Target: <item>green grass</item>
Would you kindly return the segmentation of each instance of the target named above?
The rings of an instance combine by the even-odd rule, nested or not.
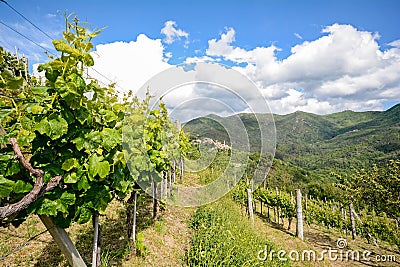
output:
[[[271,261],[268,260],[264,261],[258,259],[258,252],[267,246],[271,249],[276,249],[275,245],[269,241],[257,225],[253,227],[250,221],[242,215],[238,205],[228,196],[215,203],[205,206],[199,208],[191,220],[190,225],[194,230],[191,241],[190,247],[187,253],[187,257],[186,261],[188,266],[290,266],[288,262],[284,262],[275,260]]]

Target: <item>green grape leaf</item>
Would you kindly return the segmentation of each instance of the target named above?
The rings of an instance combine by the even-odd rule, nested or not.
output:
[[[102,156],[99,156],[95,153],[89,157],[88,168],[89,179],[92,178],[92,179],[97,175],[99,166],[98,165],[103,158]]]
[[[76,116],[76,119],[82,124],[86,123],[85,122],[85,121],[90,120],[90,116],[89,113],[86,108],[81,107],[75,112]]]
[[[88,164],[89,172],[89,180],[90,178],[93,179],[96,175],[100,175],[98,176],[103,179],[109,174],[110,170],[110,166],[108,162],[107,161],[103,161],[104,158],[101,156],[99,156],[95,153],[90,156]]]
[[[38,131],[40,134],[45,135],[45,134],[48,135],[50,134],[50,129],[47,117],[46,117],[40,121],[35,127],[34,129]]]
[[[55,140],[59,138],[66,133],[67,133],[68,129],[68,125],[67,121],[63,118],[59,116],[53,119],[49,120],[48,121],[47,117],[43,118],[35,127],[34,129],[38,131],[40,133],[44,135],[44,134],[48,136],[53,140]]]
[[[67,121],[63,118],[62,117],[58,117],[49,121],[49,125],[50,127],[51,133],[49,137],[54,140],[57,139],[66,133],[67,133],[68,129],[68,125]]]
[[[44,214],[54,216],[56,216],[58,212],[60,212],[67,215],[68,213],[68,206],[73,205],[75,202],[76,198],[74,194],[70,193],[66,192],[62,193],[60,197],[54,200],[51,200],[47,198],[44,198],[39,208],[36,212],[38,214]]]
[[[9,154],[3,153],[5,154],[0,154],[0,162],[4,162],[8,163],[9,161],[13,160],[14,156],[10,153]]]
[[[60,198],[61,203],[66,206],[71,205],[73,205],[74,204],[76,199],[75,194],[71,193],[69,193],[65,191],[66,192],[63,192]]]
[[[42,114],[44,109],[44,107],[37,105],[35,105],[30,108],[31,109],[31,113],[34,114]]]
[[[33,186],[29,183],[25,182],[21,180],[19,180],[15,183],[14,190],[12,190],[16,193],[23,193],[30,192],[32,190]]]
[[[55,201],[45,198],[41,203],[41,204],[37,210],[36,211],[37,214],[43,214],[48,215],[55,216],[57,215],[57,211],[61,208],[58,206],[61,206],[59,202],[60,201],[55,200]]]
[[[45,76],[50,82],[54,83],[59,75],[60,75],[60,73],[57,69],[53,69],[53,67],[49,64],[41,64],[43,65],[39,65],[38,70],[39,72],[44,70],[45,72]]]
[[[60,52],[67,53],[72,56],[76,58],[78,58],[80,55],[81,54],[79,50],[74,48],[71,46],[67,44],[66,44],[64,40],[53,40],[52,42],[54,46],[55,49]]]
[[[68,98],[70,95],[70,94],[78,96],[80,96],[80,95],[77,91],[76,85],[75,84],[71,82],[67,83],[62,76],[58,76],[54,85],[55,85],[55,89],[59,92],[60,96],[65,99],[72,100]]]
[[[20,121],[21,123],[22,128],[28,130],[33,130],[33,127],[36,126],[36,123],[27,117],[22,117]]]
[[[84,53],[83,57],[83,61],[88,67],[89,65],[89,67],[94,65],[94,61],[92,56],[88,53]]]
[[[17,174],[21,171],[22,168],[19,162],[16,162],[12,160],[13,161],[9,161],[8,164],[4,164],[7,165],[8,165],[7,168],[5,175],[8,176],[13,176]]]
[[[39,87],[32,87],[31,89],[32,93],[37,95],[48,96],[48,87],[41,86]]]
[[[102,114],[102,119],[106,122],[108,123],[114,121],[116,121],[118,118],[115,114],[114,112],[107,110],[103,110],[101,116]]]
[[[86,84],[84,79],[79,75],[75,73],[73,73],[67,77],[68,85],[69,85],[73,84],[75,86],[77,94],[82,94],[84,91],[86,87]]]
[[[8,197],[13,190],[14,188],[15,182],[7,179],[0,175],[0,198],[7,197]]]
[[[114,155],[113,160],[113,165],[118,164],[116,163],[121,162],[123,166],[126,166],[126,162],[124,154],[125,153],[121,151],[117,151]]]
[[[7,119],[11,116],[10,115],[13,111],[13,109],[9,108],[0,108],[0,121],[3,121],[6,117]]]
[[[83,136],[78,137],[71,141],[71,142],[75,144],[78,150],[86,149],[88,151],[94,151],[99,148],[100,145],[102,141],[101,138],[101,134],[97,131],[93,131]]]
[[[100,132],[96,131],[93,131],[85,135],[85,140],[86,138],[84,145],[85,149],[90,150],[88,151],[93,151],[98,149],[102,142],[102,140]]]
[[[81,176],[79,181],[78,184],[78,190],[82,190],[85,191],[89,189],[90,187],[90,185],[86,176],[87,175],[82,175],[84,176]]]
[[[77,218],[75,218],[76,222],[80,224],[83,224],[87,222],[91,219],[92,215],[92,213],[89,208],[85,205],[78,207],[77,214]]]
[[[61,111],[61,113],[63,117],[67,122],[68,124],[72,124],[74,121],[75,120],[74,115],[69,108],[63,108]]]
[[[65,32],[64,30],[63,35],[64,38],[67,42],[72,43],[73,39],[74,41],[75,35],[71,32]]]
[[[5,89],[9,89],[18,90],[23,88],[25,83],[25,80],[21,77],[7,77],[6,80]],[[4,70],[2,74],[6,71]]]
[[[77,149],[80,151],[84,148],[85,142],[85,138],[83,137],[78,137],[74,139],[71,142],[75,144]]]
[[[75,158],[72,158],[65,160],[63,164],[62,165],[62,169],[66,171],[70,171],[71,169],[79,167],[79,164],[77,159]]]
[[[110,166],[108,162],[107,161],[103,161],[98,163],[98,175],[99,175],[101,179],[103,179],[109,174],[110,170]]]
[[[108,151],[109,151],[115,147],[117,145],[122,143],[122,136],[120,132],[116,130],[108,128],[104,128],[102,132],[101,131],[102,139],[102,146]]]
[[[38,167],[44,171],[44,182],[47,183],[56,175],[60,175],[63,174],[63,170],[59,167],[62,167],[58,164],[50,163],[45,163],[47,164],[42,164],[38,166]]]
[[[68,173],[68,174],[64,176],[64,183],[71,183],[69,184],[77,183],[79,179],[79,178],[76,172],[72,172],[74,173]]]
[[[94,184],[87,192],[85,201],[88,205],[90,207],[98,211],[103,212],[104,212],[107,207],[108,203],[112,200],[112,196],[110,188],[106,185]]]
[[[26,146],[30,144],[35,139],[36,135],[35,133],[24,129],[23,129],[19,132],[18,136],[17,141],[18,139],[18,144],[21,146]]]
[[[119,168],[117,172],[113,174],[112,181],[113,179],[112,187],[119,191],[124,192],[122,193],[127,193],[128,191],[129,186],[132,184],[131,182],[124,179],[129,177],[130,176],[126,177],[121,168]]]
[[[5,80],[6,80],[5,83],[6,81],[10,79],[13,79],[14,77],[14,75],[12,71],[8,69],[4,69],[0,74],[1,77]]]

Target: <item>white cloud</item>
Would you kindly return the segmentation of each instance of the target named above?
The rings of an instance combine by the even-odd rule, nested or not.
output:
[[[126,91],[130,90],[137,91],[148,79],[171,66],[165,62],[164,53],[164,48],[160,39],[149,39],[145,34],[140,34],[135,41],[127,42],[116,42],[107,44],[97,45],[92,53],[95,62],[94,69],[115,82]],[[94,71],[89,69],[90,76],[97,78],[105,84],[109,84],[109,81]]]
[[[231,61],[235,63],[245,63],[254,64],[258,69],[255,71],[259,71],[259,67],[270,64],[275,63],[276,60],[274,55],[275,51],[281,50],[273,45],[269,47],[257,47],[252,50],[246,50],[242,48],[232,46],[231,44],[235,41],[235,30],[232,28],[228,28],[226,33],[222,34],[221,35],[219,40],[215,39],[212,39],[207,42],[209,46],[205,53],[209,56],[220,57],[226,60]]]
[[[276,53],[280,49],[274,45],[249,49],[235,46],[235,29],[229,28],[217,38],[209,40],[207,51],[186,58],[185,63],[233,61],[234,69],[246,75],[259,87],[263,94],[268,100],[273,113],[284,114],[299,110],[321,114],[350,109],[358,111],[371,110],[381,110],[386,102],[400,101],[400,40],[396,40],[389,44],[389,49],[384,50],[378,45],[379,35],[370,32],[361,31],[350,25],[334,24],[323,29],[320,37],[314,40],[307,40],[293,47],[289,56],[284,59],[278,59]],[[115,81],[126,90],[136,91],[151,77],[172,66],[166,62],[173,56],[171,52],[166,52],[161,39],[151,39],[141,33],[136,41],[111,43],[97,46],[94,53],[95,69]],[[225,92],[211,87],[193,86],[173,92],[165,98],[170,109],[185,120],[205,112],[218,111],[218,99],[234,107],[235,112],[248,110],[241,102]],[[167,33],[167,29],[173,29],[178,32],[175,22],[164,27],[166,38],[172,42],[179,37],[188,37],[182,33],[177,34]],[[244,87],[237,92],[244,96],[251,104],[259,99],[247,94],[246,85],[239,85],[237,81],[231,80],[232,86]],[[218,83],[218,79],[227,77],[217,77],[213,71],[205,71],[198,79],[202,81],[214,81]],[[92,71],[91,76],[97,77],[104,82],[109,83]],[[201,102],[206,99],[215,99],[213,103]]]
[[[358,29],[351,25],[334,24],[323,28],[320,37],[313,40],[304,40],[300,33],[293,34],[303,42],[291,48],[290,55],[283,59],[278,59],[276,52],[281,50],[276,45],[264,46],[247,49],[235,45],[235,29],[228,28],[216,38],[209,40],[205,53],[203,48],[196,50],[183,61],[186,63],[231,61],[235,69],[248,76],[259,88],[269,101],[272,111],[281,114],[300,110],[322,114],[348,109],[360,111],[382,109],[385,102],[400,102],[400,40],[394,40],[386,45],[387,49],[380,48],[378,34]],[[110,43],[96,46],[93,55],[95,62],[94,68],[126,90],[136,91],[151,77],[172,66],[168,62],[174,55],[170,52],[166,52],[163,44],[169,44],[182,40],[188,45],[189,33],[179,28],[175,21],[166,21],[161,31],[164,39],[151,39],[141,33],[135,41]],[[41,48],[17,35],[5,27],[0,27],[0,45],[11,51],[17,46],[20,54],[25,54],[29,59],[30,64],[45,62],[47,57]],[[195,90],[175,93],[172,104],[178,103],[191,97],[212,97],[216,99],[227,97],[221,91],[195,87]],[[52,45],[45,36],[26,23],[8,24],[48,50],[52,49]],[[59,38],[60,27],[62,19],[62,15],[46,14],[39,26],[53,37]],[[108,80],[91,70],[89,74],[107,84]],[[198,111],[206,105],[201,105],[193,109]],[[189,106],[184,116],[190,117]],[[216,74],[209,72],[210,77]]]
[[[227,32],[222,34],[221,35],[219,40],[215,39],[208,40],[208,48],[206,51],[206,55],[210,56],[221,57],[226,60],[230,60],[230,61],[238,63],[249,62],[254,62],[255,58],[253,55],[252,51],[248,51],[242,48],[232,46],[231,44],[235,41],[235,30],[232,28],[227,28]],[[262,57],[263,48],[259,48],[255,53],[258,52],[258,56]]]
[[[188,57],[186,58],[184,63],[187,64],[189,64],[201,62],[215,62],[220,61],[220,59],[216,59],[212,57],[206,56],[202,56],[200,57]]]
[[[50,18],[54,18],[58,15],[51,13],[49,13],[45,15],[47,16],[45,17]]]
[[[395,40],[397,41],[394,41],[388,44],[389,45],[393,47],[395,47],[400,48],[400,40]]]
[[[270,105],[272,110],[276,112],[279,111],[286,113],[290,113],[299,110],[306,111],[304,112],[319,113],[334,112],[335,108],[327,101],[319,101],[318,99],[305,97],[304,93],[298,91],[293,89],[289,89],[286,91],[287,95],[281,98],[270,101]]]
[[[294,36],[301,40],[304,38],[298,33],[294,33]]]
[[[164,62],[168,62],[168,60],[172,58],[172,52],[166,52],[164,55],[164,59],[163,60]]]
[[[164,26],[161,30],[161,32],[164,36],[165,34],[164,42],[168,44],[171,44],[177,40],[180,40],[182,36],[183,37],[187,40],[185,40],[185,45],[189,44],[188,43],[188,40],[189,34],[181,29],[178,29],[175,21],[167,21]]]
[[[298,109],[305,111],[320,113],[326,113],[348,109],[360,110],[375,109],[382,109],[384,101],[400,101],[400,57],[399,40],[390,43],[391,48],[385,51],[381,49],[377,41],[380,38],[378,34],[365,31],[361,31],[350,25],[334,24],[323,29],[321,37],[315,40],[307,41],[293,47],[290,54],[287,58],[279,60],[274,53],[280,49],[273,45],[266,47],[259,47],[249,50],[234,46],[235,36],[235,29],[229,28],[217,39],[213,39],[208,42],[209,46],[206,52],[208,56],[220,58],[237,63],[246,63],[245,67],[234,67],[245,74],[257,84],[265,96],[270,98],[272,111],[279,113],[287,113]]]

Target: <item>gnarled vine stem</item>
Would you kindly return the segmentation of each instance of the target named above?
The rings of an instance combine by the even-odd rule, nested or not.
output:
[[[4,207],[0,207],[0,221],[24,209],[29,205],[34,202],[40,197],[47,192],[52,190],[58,185],[62,178],[62,176],[57,175],[50,180],[48,184],[44,184],[43,178],[44,174],[43,170],[33,168],[31,164],[27,161],[23,155],[17,142],[16,138],[10,138],[9,140],[15,154],[15,158],[28,170],[30,174],[36,177],[36,181],[32,190],[19,201],[15,203],[8,205]]]

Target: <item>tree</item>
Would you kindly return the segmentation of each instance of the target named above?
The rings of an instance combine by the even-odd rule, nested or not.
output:
[[[346,198],[355,203],[361,208],[366,207],[373,209],[377,212],[383,212],[399,221],[400,221],[400,160],[391,160],[384,166],[379,167],[375,165],[370,169],[357,169],[353,168],[353,173],[344,176],[336,175],[339,181],[337,185],[340,189],[341,187],[346,194]]]

